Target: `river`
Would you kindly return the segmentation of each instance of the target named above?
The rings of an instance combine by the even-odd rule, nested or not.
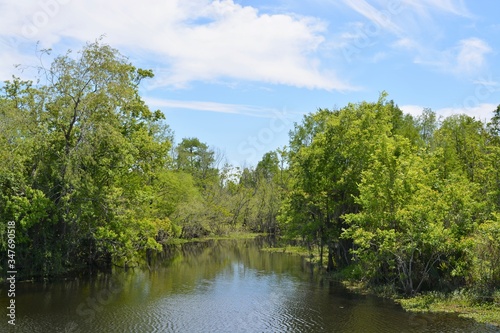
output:
[[[157,259],[150,261],[150,267],[125,270],[116,268],[112,274],[102,273],[50,283],[18,283],[16,291],[16,326],[7,325],[6,316],[0,326],[6,332],[46,333],[59,332],[69,333],[116,332],[232,332],[378,332],[382,333],[399,332],[500,332],[498,328],[480,324],[452,315],[420,314],[407,313],[392,301],[350,293],[341,286],[326,279],[300,257],[281,253],[271,253],[260,251],[266,240],[215,240],[190,243],[168,247]],[[5,310],[6,300],[2,297],[1,305]]]

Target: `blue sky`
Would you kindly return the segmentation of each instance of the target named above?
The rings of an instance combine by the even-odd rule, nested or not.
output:
[[[228,162],[237,165],[255,165],[264,153],[288,144],[288,132],[305,114],[321,108],[342,107],[350,102],[375,101],[383,90],[406,112],[418,115],[425,106],[444,116],[457,113],[465,113],[486,121],[500,102],[500,2],[481,0],[286,0],[281,1],[239,0],[163,0],[132,1],[62,0],[17,1],[0,0],[0,80],[7,80],[14,74],[21,77],[30,75],[29,71],[20,73],[13,64],[33,65],[38,63],[35,53],[36,43],[59,54],[69,49],[78,50],[87,42],[105,34],[104,41],[119,50],[136,66],[153,69],[157,76],[141,87],[142,95],[152,109],[162,109],[178,143],[184,137],[196,137],[223,153]]]

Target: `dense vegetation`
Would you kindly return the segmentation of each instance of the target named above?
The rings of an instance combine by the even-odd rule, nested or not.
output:
[[[292,131],[288,156],[290,183],[279,216],[283,233],[301,237],[308,243],[327,249],[327,270],[343,269],[350,277],[373,284],[393,286],[397,291],[411,295],[423,290],[453,290],[460,287],[473,287],[482,293],[491,294],[500,283],[500,106],[495,110],[493,119],[487,124],[465,115],[456,115],[440,120],[427,108],[417,119],[405,114],[383,94],[376,103],[351,104],[339,110],[322,110],[306,116],[303,122]]]
[[[88,45],[76,55],[71,53],[55,58],[49,68],[39,67],[39,79],[34,82],[14,78],[3,85],[0,97],[0,220],[1,251],[6,254],[6,231],[9,220],[16,222],[16,262],[19,274],[25,277],[47,277],[91,266],[134,266],[171,239],[219,235],[238,230],[276,233],[288,239],[298,240],[319,254],[321,263],[330,271],[344,270],[352,277],[373,284],[391,285],[402,293],[413,294],[422,290],[451,290],[462,287],[473,287],[491,295],[500,284],[500,105],[488,124],[462,114],[440,119],[428,108],[418,117],[407,116],[383,93],[377,102],[350,104],[338,110],[321,109],[308,115],[291,130],[289,147],[267,153],[255,168],[240,169],[227,164],[221,154],[196,138],[184,138],[177,145],[162,112],[150,110],[139,94],[140,81],[153,77],[153,72],[134,67],[115,49],[97,42]],[[2,256],[0,270],[5,273],[6,256]]]
[[[271,231],[279,205],[277,185],[269,180],[273,171],[266,169],[276,155],[271,153],[255,170],[247,170],[243,173],[222,162],[220,154],[195,138],[186,138],[174,146],[172,132],[165,123],[163,112],[150,110],[139,94],[140,81],[153,77],[152,71],[135,68],[115,49],[96,41],[75,55],[70,52],[56,58],[48,68],[40,65],[38,81],[24,81],[15,77],[2,86],[0,100],[0,226],[1,250],[7,254],[7,223],[14,220],[16,226],[16,264],[19,277],[47,277],[90,266],[134,266],[149,254],[162,249],[162,243],[176,237],[188,238],[223,233],[242,227],[255,231]],[[7,258],[5,254],[1,259],[1,275],[5,274]]]

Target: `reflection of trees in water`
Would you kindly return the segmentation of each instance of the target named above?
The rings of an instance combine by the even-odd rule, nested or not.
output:
[[[268,244],[265,239],[252,240],[215,240],[170,246],[160,255],[155,258],[157,264],[154,269],[140,268],[129,269],[115,268],[112,274],[96,274],[89,278],[46,284],[33,284],[33,289],[22,291],[16,299],[25,312],[42,321],[46,313],[57,314],[59,321],[51,317],[50,324],[59,327],[72,323],[82,332],[103,331],[118,327],[120,331],[130,331],[132,327],[145,331],[154,327],[168,331],[205,331],[199,327],[215,329],[209,331],[237,331],[241,328],[253,332],[269,331],[318,332],[374,332],[378,333],[397,332],[488,332],[482,328],[453,316],[418,314],[405,313],[400,307],[392,302],[373,297],[349,293],[338,284],[328,279],[324,274],[311,271],[311,266],[298,256],[260,251],[260,247]],[[166,329],[165,322],[177,325],[175,329]],[[23,326],[30,322],[26,318],[22,318]],[[20,332],[42,332],[27,329]],[[48,327],[45,331],[54,331]]]
[[[166,273],[172,281],[182,281],[183,288],[195,288],[198,282],[215,278],[218,274],[230,274],[238,265],[243,266],[247,269],[255,270],[260,274],[280,274],[285,272],[297,277],[303,275],[303,271],[307,268],[301,258],[297,256],[274,253],[262,252],[260,248],[274,245],[274,239],[267,237],[259,237],[255,239],[209,240],[167,246],[163,252],[151,258],[149,268],[153,277],[159,277]]]

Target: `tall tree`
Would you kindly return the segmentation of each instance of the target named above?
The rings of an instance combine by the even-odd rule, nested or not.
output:
[[[26,243],[19,247],[19,262],[25,265],[27,275],[58,273],[82,263],[92,264],[100,260],[112,258],[115,263],[131,263],[142,250],[159,248],[156,237],[161,230],[171,228],[167,217],[158,218],[142,213],[150,205],[155,174],[167,166],[171,139],[168,129],[159,123],[164,117],[160,111],[151,111],[138,94],[138,86],[142,80],[153,76],[152,71],[135,68],[116,50],[98,41],[86,45],[76,56],[70,52],[55,58],[49,68],[40,67],[42,75],[37,82],[26,82],[16,78],[6,83],[3,89],[2,105],[6,106],[2,113],[19,115],[10,119],[13,130],[5,133],[11,137],[2,140],[2,151],[13,152],[19,143],[27,148],[15,154],[20,157],[12,161],[23,161],[20,171],[23,181],[19,186],[4,182],[2,189],[3,211],[2,219],[13,220],[20,224],[19,232]],[[2,179],[9,173],[2,170]]]
[[[207,144],[202,142],[197,138],[185,138],[176,146],[175,151],[176,155],[175,160],[177,169],[187,172],[193,175],[198,185],[205,188],[209,185],[205,182],[213,181],[215,176],[217,175],[217,171],[214,167],[215,157],[215,152],[209,148]]]
[[[297,127],[291,135],[290,146],[290,160],[291,188],[282,210],[281,219],[285,228],[292,233],[315,239],[319,244],[321,258],[323,246],[327,246],[328,253],[327,269],[345,266],[350,262],[349,255],[350,241],[340,237],[343,229],[347,227],[342,215],[358,211],[360,206],[353,200],[358,194],[358,185],[362,173],[373,150],[374,144],[380,136],[389,135],[392,130],[406,132],[402,113],[392,101],[387,102],[385,92],[376,103],[368,103],[350,104],[341,110],[333,111],[321,110],[316,114],[306,117],[302,125]]]
[[[397,280],[400,289],[407,294],[413,294],[420,291],[424,286],[450,283],[453,275],[460,275],[465,257],[465,249],[468,245],[468,238],[473,228],[475,206],[474,198],[477,188],[464,177],[454,176],[453,181],[440,179],[434,163],[429,163],[433,155],[418,156],[416,147],[412,147],[407,139],[397,136],[380,138],[369,165],[362,173],[362,180],[359,185],[360,193],[356,200],[361,206],[360,212],[344,216],[350,225],[342,236],[354,239],[353,252],[363,269],[364,277],[371,281],[389,283]]]

